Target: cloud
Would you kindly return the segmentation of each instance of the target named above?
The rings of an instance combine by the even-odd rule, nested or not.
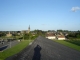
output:
[[[78,10],[80,10],[80,7],[72,7],[71,11],[76,12]]]

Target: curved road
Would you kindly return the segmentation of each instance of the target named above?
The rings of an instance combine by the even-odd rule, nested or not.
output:
[[[80,52],[72,49],[60,44],[53,41],[40,36],[32,43],[33,44],[29,46],[24,49],[23,51],[18,54],[8,58],[5,60],[80,60]]]

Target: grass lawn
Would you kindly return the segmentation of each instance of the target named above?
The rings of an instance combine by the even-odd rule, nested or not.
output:
[[[66,41],[64,40],[56,40],[54,41],[64,45],[74,49],[80,51],[80,46],[77,45]]]
[[[27,41],[29,40],[25,40],[23,41],[22,41],[18,44],[9,49],[5,50],[2,52],[0,52],[0,60],[4,60],[8,57],[17,53],[18,53],[27,46],[29,45],[29,42],[33,41],[31,40]]]
[[[79,40],[73,39],[75,40],[66,40],[66,41],[74,44],[80,46],[80,38]]]

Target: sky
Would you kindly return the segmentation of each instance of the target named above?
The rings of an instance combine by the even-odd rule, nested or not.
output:
[[[75,31],[80,30],[80,0],[0,0],[0,31],[15,31],[28,30],[29,25],[30,25],[30,29],[33,30],[37,29],[46,31],[47,30],[60,30],[58,29],[66,30]]]

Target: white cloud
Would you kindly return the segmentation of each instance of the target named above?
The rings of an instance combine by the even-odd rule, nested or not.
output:
[[[76,12],[78,10],[80,10],[80,7],[72,7],[71,11]]]

